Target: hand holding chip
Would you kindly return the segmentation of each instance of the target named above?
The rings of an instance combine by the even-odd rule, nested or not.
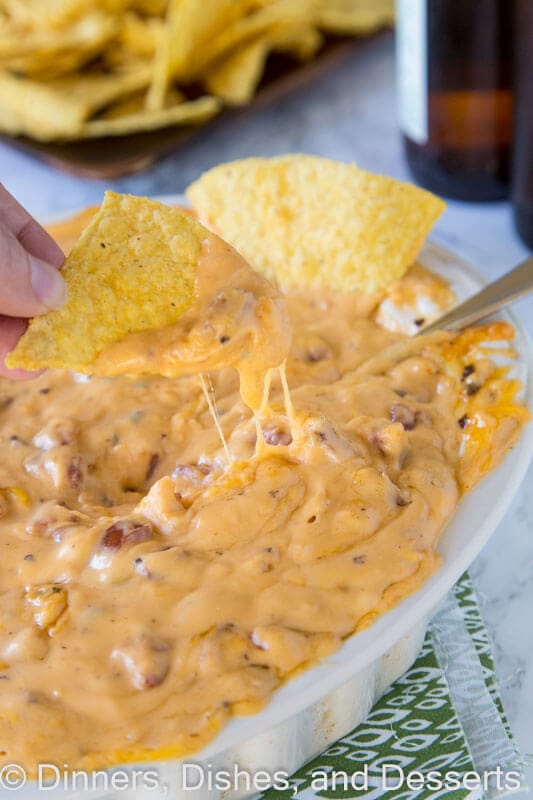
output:
[[[5,355],[11,351],[27,326],[25,318],[45,313],[51,309],[61,306],[65,298],[65,285],[58,272],[64,260],[64,255],[56,243],[0,183],[0,374],[15,378],[32,377],[32,373],[21,370],[8,370],[4,364]]]

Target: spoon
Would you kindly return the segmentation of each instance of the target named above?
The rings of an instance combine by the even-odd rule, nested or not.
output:
[[[533,291],[533,256],[531,256],[510,271],[435,321],[421,329],[416,335],[424,334],[436,330],[459,330],[483,319],[513,301]]]

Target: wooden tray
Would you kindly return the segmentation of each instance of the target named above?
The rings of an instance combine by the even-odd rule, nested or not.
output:
[[[288,55],[273,53],[268,59],[264,75],[253,101],[243,109],[227,109],[208,122],[193,126],[175,126],[148,132],[72,142],[39,142],[24,136],[17,137],[0,135],[0,140],[22,151],[39,158],[59,170],[82,177],[98,179],[112,179],[147,169],[158,159],[183,146],[189,139],[207,126],[261,107],[310,83],[315,79],[333,69],[370,37],[358,38],[353,37],[327,37],[322,48],[312,61],[303,64]],[[382,32],[371,37],[387,35]]]

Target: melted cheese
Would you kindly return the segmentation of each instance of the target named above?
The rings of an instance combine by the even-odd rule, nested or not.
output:
[[[192,325],[132,337],[103,354],[99,371],[162,372],[174,376],[185,358],[212,377],[221,437],[212,422],[209,386],[204,393],[198,377],[129,376],[84,378],[64,372],[46,373],[31,383],[0,382],[0,570],[2,595],[0,625],[0,737],[5,758],[32,770],[39,761],[88,767],[192,752],[208,741],[233,714],[257,712],[284,680],[340,646],[344,638],[363,627],[421,585],[438,566],[437,539],[464,492],[503,457],[528,417],[514,399],[518,388],[483,355],[481,338],[443,334],[408,340],[376,324],[375,313],[384,296],[341,295],[325,291],[294,291],[285,297],[293,337],[285,371],[283,346],[289,336],[276,290],[249,315],[238,284],[227,286],[221,253],[211,280],[228,292],[231,314],[211,306],[208,317],[195,316]],[[513,335],[508,325],[500,324],[483,332],[488,339],[505,340]],[[229,335],[231,339],[213,352],[206,338]],[[409,292],[416,292],[416,276],[409,275]],[[209,334],[204,340],[201,326],[209,319]],[[253,299],[257,288],[245,275]],[[423,273],[425,294],[432,277]]]
[[[216,429],[220,439],[228,465],[231,465],[232,459],[223,430],[221,426],[216,404],[214,388],[209,373],[207,380],[203,373],[200,373],[199,377],[203,393]]]

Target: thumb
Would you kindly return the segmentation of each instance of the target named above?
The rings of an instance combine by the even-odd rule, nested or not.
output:
[[[27,252],[10,230],[0,222],[0,313],[8,316],[27,317],[42,314],[63,304],[66,295],[65,284],[57,269]]]

